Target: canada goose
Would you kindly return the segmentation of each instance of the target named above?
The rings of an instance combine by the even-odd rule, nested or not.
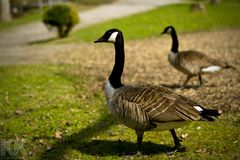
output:
[[[141,147],[144,131],[165,130],[170,130],[175,144],[173,152],[176,152],[180,145],[180,141],[177,136],[174,129],[180,127],[181,127],[190,122],[199,120],[204,121],[214,121],[214,117],[220,116],[220,112],[218,110],[206,109],[200,105],[195,102],[168,89],[162,86],[155,86],[147,84],[131,85],[126,85],[122,84],[121,79],[124,67],[124,42],[123,35],[121,31],[117,29],[111,29],[106,31],[102,37],[95,41],[95,43],[104,42],[109,42],[114,44],[115,48],[115,63],[112,71],[105,85],[105,96],[111,112],[119,121],[128,127],[135,130],[137,135],[138,151],[141,155]]]
[[[235,68],[229,65],[225,62],[225,63],[209,57],[204,54],[204,53],[197,51],[192,50],[184,51],[179,52],[178,48],[179,44],[176,31],[175,30],[173,26],[167,26],[161,34],[170,34],[172,38],[172,46],[170,51],[168,54],[168,59],[170,63],[173,67],[187,75],[187,78],[183,84],[183,88],[191,78],[195,76],[198,76],[200,84],[200,86],[203,84],[201,76],[204,73],[211,73],[219,71],[226,68],[231,68],[235,69]]]

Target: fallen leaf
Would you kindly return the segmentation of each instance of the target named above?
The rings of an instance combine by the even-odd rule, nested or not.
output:
[[[55,138],[60,139],[62,138],[62,132],[60,131],[56,131],[55,134]]]
[[[17,115],[23,115],[24,112],[22,110],[18,109],[15,111],[16,116]]]
[[[207,151],[207,149],[206,148],[202,148],[195,151],[197,153],[206,153]]]
[[[48,145],[47,144],[46,151],[50,151],[52,148],[52,146]]]
[[[187,138],[189,134],[185,133],[187,134],[182,134],[181,137],[182,139],[186,139]]]
[[[39,141],[41,144],[45,144],[44,143],[43,139],[39,139]]]

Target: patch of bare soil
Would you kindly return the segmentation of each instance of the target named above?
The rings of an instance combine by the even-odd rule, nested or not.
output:
[[[225,61],[237,68],[236,70],[228,69],[215,74],[203,75],[205,86],[198,88],[195,87],[186,89],[175,88],[176,92],[183,94],[192,99],[207,107],[221,109],[226,112],[240,112],[240,47],[239,43],[240,39],[240,32],[239,28],[234,30],[225,30],[206,32],[202,32],[183,34],[179,34],[180,50],[186,50],[193,49],[205,52],[208,56]],[[142,40],[125,42],[125,48],[126,58],[123,79],[124,84],[131,84],[141,82],[159,85],[166,85],[173,88],[176,85],[182,84],[186,77],[181,73],[175,70],[169,63],[167,59],[167,54],[171,46],[171,37],[166,35],[153,38]],[[82,72],[94,78],[94,82],[91,87],[95,90],[102,90],[104,81],[110,73],[114,62],[114,49],[112,44],[81,44],[71,48],[66,52],[55,55],[53,59],[54,63],[63,63],[78,64],[82,67],[78,72]],[[198,80],[196,77],[190,80],[189,85],[198,85]]]

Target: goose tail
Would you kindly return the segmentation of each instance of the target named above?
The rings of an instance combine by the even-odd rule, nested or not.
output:
[[[221,110],[207,109],[204,108],[201,112],[200,116],[201,115],[202,116],[202,120],[209,121],[214,121],[215,119],[213,118],[216,118],[221,115],[222,111]]]
[[[230,68],[236,70],[236,68],[234,66],[230,65],[226,62],[225,61],[225,66],[223,67],[227,69]]]

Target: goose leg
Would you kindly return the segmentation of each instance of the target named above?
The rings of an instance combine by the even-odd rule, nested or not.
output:
[[[174,140],[175,147],[174,145],[173,151],[169,152],[169,154],[173,154],[173,153],[177,152],[180,147],[181,146],[180,141],[177,136],[174,129],[170,129],[170,131]]]
[[[144,132],[142,131],[136,130],[137,137],[137,141],[138,149],[137,155],[142,155],[142,144],[143,136]]]
[[[198,85],[201,86],[203,85],[201,74],[198,75],[199,81],[200,84]]]
[[[187,83],[192,77],[193,76],[188,75],[187,78],[183,84],[182,87],[183,89],[185,87]]]

